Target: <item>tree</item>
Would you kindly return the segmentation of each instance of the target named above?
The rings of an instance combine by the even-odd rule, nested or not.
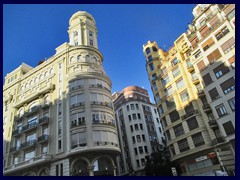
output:
[[[145,168],[146,174],[148,176],[172,176],[171,170],[171,166],[170,155],[168,149],[165,144],[161,150],[162,151],[152,153],[151,156],[146,158],[147,160]]]

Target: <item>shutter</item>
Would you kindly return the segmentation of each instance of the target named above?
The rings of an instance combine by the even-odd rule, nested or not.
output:
[[[197,66],[200,72],[206,67],[203,61],[204,60],[200,61],[201,62],[197,63]]]
[[[225,42],[225,43],[221,45],[221,47],[224,52],[233,45],[235,44],[235,40],[234,37],[231,37],[230,39]]]
[[[232,57],[228,59],[228,60],[231,65],[234,61],[235,63],[235,55],[233,56]]]

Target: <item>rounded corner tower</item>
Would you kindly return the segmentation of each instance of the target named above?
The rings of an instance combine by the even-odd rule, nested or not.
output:
[[[96,23],[92,15],[84,11],[78,11],[69,19],[69,51],[68,58],[66,62],[67,66],[67,79],[68,83],[67,92],[67,110],[69,114],[69,128],[68,126],[67,131],[69,142],[69,163],[72,171],[69,175],[88,175],[92,176],[101,175],[116,175],[116,157],[120,152],[120,150],[117,135],[117,129],[115,121],[115,116],[111,93],[111,81],[104,71],[102,65],[103,57],[97,46],[97,32]]]

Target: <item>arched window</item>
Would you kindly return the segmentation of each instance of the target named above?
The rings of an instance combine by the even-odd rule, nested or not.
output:
[[[48,72],[47,71],[44,73],[44,77],[47,77],[48,76]]]
[[[53,74],[53,68],[50,69],[50,74]]]
[[[74,57],[72,56],[69,61],[70,64],[74,62],[73,61]]]
[[[155,53],[157,50],[157,49],[154,45],[152,48]]]
[[[77,58],[78,61],[82,60],[81,59],[81,55],[78,55]]]
[[[146,48],[146,54],[149,54],[150,52],[150,48]]]
[[[30,86],[33,86],[34,84],[32,79],[30,82]]]
[[[89,62],[90,60],[90,56],[88,55],[85,56],[86,62]]]
[[[34,81],[34,83],[37,83],[38,82],[38,78],[36,77]]]
[[[26,90],[29,86],[28,83],[26,83],[25,86]]]
[[[40,80],[44,79],[42,73],[39,77],[39,81]]]

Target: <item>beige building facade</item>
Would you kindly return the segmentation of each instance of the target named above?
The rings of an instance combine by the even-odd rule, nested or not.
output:
[[[111,92],[111,81],[102,68],[103,56],[98,49],[96,23],[92,15],[84,11],[78,11],[70,17],[68,30],[69,38],[69,43],[64,43],[56,48],[56,53],[51,57],[34,68],[24,63],[5,77],[5,82],[3,89],[4,113],[3,111],[4,123],[4,175],[12,175],[39,176],[43,175],[58,176],[81,176],[116,175],[116,158],[120,153],[117,130]]]
[[[143,51],[146,58],[146,67],[154,96],[157,105],[164,131],[171,154],[171,159],[180,175],[205,175],[209,176],[218,175],[221,169],[230,175],[234,175],[235,171],[235,4],[198,4],[193,10],[194,19],[188,30],[176,39],[173,46],[167,51],[159,48],[156,42],[149,42],[143,46]]]

